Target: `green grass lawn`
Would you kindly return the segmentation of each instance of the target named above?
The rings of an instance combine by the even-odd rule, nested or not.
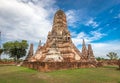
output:
[[[2,66],[1,64],[0,69],[0,83],[120,83],[120,71],[116,70],[117,67],[110,66],[98,68],[85,68],[77,69],[61,70],[49,72],[38,72],[34,70],[22,67],[12,66]]]

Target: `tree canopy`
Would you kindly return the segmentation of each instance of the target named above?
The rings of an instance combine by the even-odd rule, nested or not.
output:
[[[15,59],[16,60],[17,60],[22,57],[25,56],[27,51],[25,50],[28,48],[28,44],[26,40],[24,40],[20,41],[8,42],[7,42],[3,44],[4,53],[9,55],[10,57]]]
[[[105,58],[101,57],[97,57],[96,60],[101,61],[101,60],[105,60]]]
[[[113,52],[109,52],[107,55],[111,60],[116,59],[118,59],[117,53]]]

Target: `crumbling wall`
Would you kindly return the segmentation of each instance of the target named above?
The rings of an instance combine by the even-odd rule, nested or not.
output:
[[[24,62],[22,66],[33,69],[40,71],[45,71],[43,72],[57,70],[65,69],[69,69],[82,68],[86,68],[95,67],[97,66],[92,63],[88,62]]]

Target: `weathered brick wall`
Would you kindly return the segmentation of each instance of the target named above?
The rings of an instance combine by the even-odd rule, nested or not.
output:
[[[100,60],[102,61],[98,61],[98,65],[104,66],[109,65],[118,65],[118,60]]]
[[[13,61],[0,61],[0,64],[15,64],[15,62]]]
[[[24,62],[23,65],[25,67],[33,69],[40,71],[50,71],[64,69],[69,69],[80,68],[84,68],[88,67],[86,68],[91,67],[95,67],[95,64],[94,63],[86,62]]]

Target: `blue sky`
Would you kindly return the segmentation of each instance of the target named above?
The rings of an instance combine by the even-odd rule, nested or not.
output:
[[[35,51],[37,47],[39,40],[41,40],[43,45],[45,42],[47,37],[48,31],[50,31],[52,27],[53,19],[53,17],[55,13],[58,9],[61,9],[66,13],[68,25],[68,28],[71,33],[72,39],[75,44],[81,52],[81,47],[82,39],[84,38],[87,44],[91,43],[93,48],[94,53],[96,57],[100,56],[101,57],[106,57],[106,54],[111,51],[117,52],[120,57],[120,0],[70,0],[0,0],[0,30],[2,33],[2,43],[9,41],[20,40],[24,39],[28,40],[29,43],[33,43],[34,45]]]

